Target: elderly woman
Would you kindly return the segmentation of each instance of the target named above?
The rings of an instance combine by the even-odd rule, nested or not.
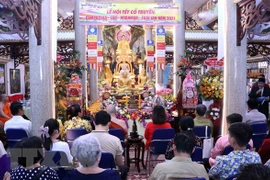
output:
[[[99,161],[100,163],[101,153],[101,148],[97,138],[93,136],[90,134],[79,137],[73,143],[72,147],[71,152],[74,158],[76,158],[79,162],[79,167],[69,172],[64,179],[65,180],[72,180],[76,179],[85,180],[91,179],[92,180],[108,180],[106,179],[115,180],[120,180],[120,177],[117,171],[111,170],[106,170],[98,167]]]

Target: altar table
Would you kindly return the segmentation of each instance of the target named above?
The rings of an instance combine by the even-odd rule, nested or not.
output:
[[[138,121],[136,122],[137,126],[137,130],[138,134],[144,137],[145,128],[141,122]],[[130,134],[131,131],[132,133],[133,120],[128,120],[128,126],[129,126],[128,130],[128,134]],[[148,119],[144,121],[148,122],[146,123],[152,122],[152,119]]]

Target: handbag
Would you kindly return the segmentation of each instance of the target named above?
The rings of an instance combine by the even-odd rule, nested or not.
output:
[[[211,149],[213,148],[214,139],[211,137],[212,138],[204,139],[203,142],[203,158],[209,158],[210,156]],[[205,126],[205,137],[207,137],[207,134],[208,126]]]

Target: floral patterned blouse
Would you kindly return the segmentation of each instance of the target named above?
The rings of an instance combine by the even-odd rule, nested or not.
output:
[[[63,136],[65,139],[66,131],[69,129],[75,129],[82,128],[87,130],[87,132],[91,132],[92,130],[90,123],[87,120],[83,120],[79,117],[73,117],[72,119],[65,122],[64,125],[64,132]]]
[[[245,150],[241,151],[233,151],[229,154],[224,156],[217,156],[214,166],[213,165],[209,172],[209,176],[215,179],[224,180],[228,178],[236,175],[239,173],[239,169],[241,165],[252,164],[261,163],[261,160],[259,154],[256,152],[252,152],[249,150]]]

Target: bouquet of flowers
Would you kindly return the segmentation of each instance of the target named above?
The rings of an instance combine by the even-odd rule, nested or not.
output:
[[[106,109],[107,106],[111,104],[117,106],[118,106],[118,103],[115,97],[113,96],[111,96],[105,100],[103,100],[101,105],[101,109],[104,109],[102,110]]]
[[[220,70],[214,69],[210,69],[206,74],[202,76],[199,83],[197,87],[198,91],[202,98],[203,99],[207,101],[212,100],[219,100],[223,98],[223,74]]]
[[[116,116],[119,120],[120,119],[127,121],[130,119],[130,115],[127,109],[125,108],[121,108],[117,111]]]
[[[210,114],[211,119],[215,120],[219,118],[220,118],[221,110],[220,108],[216,108],[214,107],[208,111],[209,116]]]
[[[163,99],[165,104],[164,104],[166,109],[171,109],[176,99],[175,98],[172,93],[173,92],[172,89],[168,88],[163,88],[159,90],[156,93],[156,94],[161,96]]]
[[[153,97],[149,95],[150,96],[145,97],[141,104],[141,107],[144,108],[148,107],[152,107],[153,103]]]
[[[184,78],[187,74],[187,71],[192,68],[192,65],[190,61],[184,58],[182,58],[180,62],[178,64],[178,68],[177,75],[179,76],[183,76]]]

